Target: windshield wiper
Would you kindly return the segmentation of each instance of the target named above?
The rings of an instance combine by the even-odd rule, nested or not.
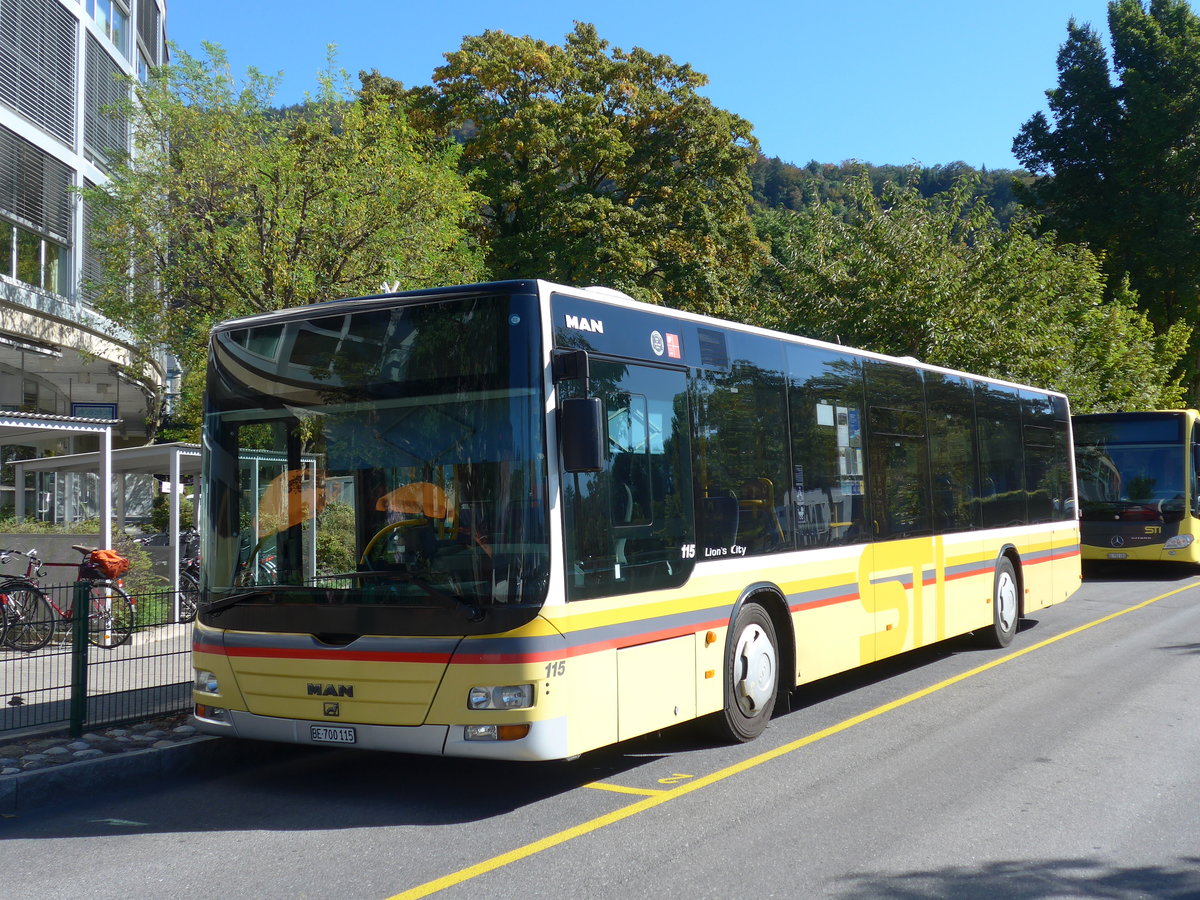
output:
[[[475,622],[482,620],[484,616],[483,610],[478,606],[471,604],[452,594],[435,587],[419,578],[412,572],[395,571],[386,573],[388,578],[398,580],[412,585],[422,591],[428,596],[440,601],[451,609],[463,613],[468,621]]]
[[[310,591],[311,589],[300,586],[288,585],[274,585],[269,588],[256,588],[235,593],[220,599],[199,605],[200,614],[219,612],[246,601],[254,599],[269,598],[281,592],[298,591]]]

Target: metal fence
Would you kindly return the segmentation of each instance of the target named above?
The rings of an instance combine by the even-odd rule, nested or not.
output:
[[[30,653],[5,645],[0,647],[0,735],[17,731],[67,729],[74,735],[102,726],[114,725],[189,710],[193,677],[190,662],[192,624],[177,621],[178,599],[174,591],[153,591],[130,596],[135,608],[134,629],[128,642],[113,648],[96,646],[89,642],[87,616],[75,616],[59,620],[49,644]],[[87,591],[86,582],[42,587],[59,610],[86,609]]]

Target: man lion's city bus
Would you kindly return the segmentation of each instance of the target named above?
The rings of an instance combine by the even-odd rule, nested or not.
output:
[[[1196,433],[1200,414],[1193,410],[1078,415],[1073,418],[1080,501],[1082,559],[1087,560],[1158,560],[1200,563],[1200,547],[1195,539],[1200,531],[1200,495],[1197,472],[1200,465],[1200,433]]]
[[[703,716],[730,741],[754,739],[797,686],[970,631],[992,646],[1008,646],[1023,615],[1065,599],[1080,585],[1079,541],[1068,401],[1058,394],[639,303],[615,291],[524,280],[342,300],[224,323],[212,335],[204,427],[203,600],[194,634],[195,718],[204,732],[280,741],[462,756],[534,760],[562,759]]]

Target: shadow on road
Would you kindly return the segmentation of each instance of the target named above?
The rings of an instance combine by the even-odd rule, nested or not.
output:
[[[954,897],[985,897],[994,899],[1048,897],[1129,898],[1135,897],[1194,898],[1200,895],[1200,857],[1184,857],[1167,864],[1123,866],[1098,858],[993,861],[972,866],[959,866],[904,872],[853,874],[844,876],[845,888],[830,895],[838,900],[853,898],[902,898],[906,900],[942,900]]]
[[[1096,560],[1089,560],[1082,563],[1083,582],[1114,583],[1130,582],[1171,583],[1181,582],[1200,577],[1200,567],[1186,563],[1129,561],[1115,562]]]
[[[348,829],[387,826],[426,826],[478,822],[526,808],[595,781],[610,780],[670,756],[730,746],[715,739],[703,719],[588,753],[574,761],[521,763],[426,757],[375,751],[308,747],[247,741],[244,759],[180,775],[177,782],[95,794],[84,800],[72,800],[52,811],[38,809],[20,817],[19,837],[72,837],[113,834],[112,820],[134,823],[121,829],[166,833],[215,831]],[[804,686],[790,696],[790,709],[797,711],[959,654],[980,652],[969,634]],[[63,816],[65,810],[75,808],[79,815]],[[19,835],[0,832],[0,839]],[[1023,629],[1037,624],[1026,619]]]

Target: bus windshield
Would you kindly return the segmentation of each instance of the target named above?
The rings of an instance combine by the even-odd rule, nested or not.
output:
[[[320,630],[387,633],[387,626],[371,619],[371,610],[435,608],[475,621],[496,605],[538,606],[545,598],[548,567],[545,439],[536,297],[496,292],[439,299],[420,297],[399,306],[395,299],[315,308],[238,328],[236,321],[213,336],[205,420],[207,545],[204,552],[205,596],[209,611],[254,606],[259,627],[286,629],[282,608],[330,606],[348,610]],[[278,621],[263,607],[280,609]]]
[[[1181,416],[1170,413],[1152,413],[1139,416],[1092,416],[1081,419],[1076,426],[1076,446],[1081,516],[1086,521],[1178,521],[1184,513],[1186,459]]]

